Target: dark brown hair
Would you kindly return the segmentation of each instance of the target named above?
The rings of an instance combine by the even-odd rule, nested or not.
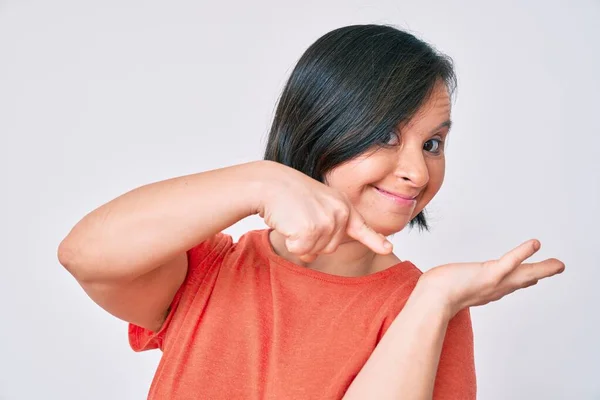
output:
[[[307,49],[296,64],[279,98],[273,122],[270,130],[264,158],[281,163],[296,169],[317,180],[323,182],[326,173],[334,167],[359,155],[376,145],[384,146],[398,124],[409,120],[429,97],[438,81],[443,80],[452,96],[457,84],[452,59],[440,53],[423,41],[408,33],[391,26],[370,24],[341,27],[322,36]],[[408,224],[425,230],[429,230],[423,210]]]

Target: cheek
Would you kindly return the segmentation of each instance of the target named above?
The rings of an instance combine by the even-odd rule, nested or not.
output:
[[[373,184],[383,179],[393,171],[388,164],[379,158],[374,156],[370,157],[359,157],[335,168],[327,175],[327,185],[343,192],[352,200],[357,200],[360,195]]]
[[[357,203],[361,197],[361,195],[365,189],[365,183],[362,177],[357,176],[357,174],[351,174],[344,176],[339,174],[333,179],[329,180],[329,186],[339,191],[344,193],[353,204]]]
[[[436,192],[440,189],[444,180],[445,174],[445,161],[443,160],[432,166],[431,171],[431,175],[430,179],[431,181],[431,185],[434,187]]]
[[[337,190],[347,195],[351,201],[356,195],[356,188],[355,182],[351,179],[351,175],[348,170],[347,166],[341,166],[335,168],[328,173],[325,178],[325,182],[328,186]]]
[[[442,159],[431,163],[428,167],[429,173],[429,181],[426,189],[423,195],[422,200],[423,204],[421,204],[419,208],[423,208],[437,193],[440,189],[443,183],[445,174],[445,161]]]
[[[433,173],[436,187],[437,185],[438,191],[442,184],[443,182],[444,184],[444,177],[446,174],[446,161],[444,160],[439,164],[441,165],[437,165],[434,174]]]

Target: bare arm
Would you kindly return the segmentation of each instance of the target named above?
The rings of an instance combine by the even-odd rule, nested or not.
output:
[[[362,400],[371,398],[380,400],[391,399],[419,400],[431,399],[441,351],[451,313],[450,309],[444,306],[445,303],[436,298],[426,289],[423,281],[419,281],[401,312],[396,317],[368,360],[348,389],[342,400]]]
[[[162,324],[171,300],[185,277],[187,266],[186,250],[244,218],[256,212],[261,185],[268,170],[274,168],[275,163],[259,161],[170,179],[142,186],[124,194],[94,210],[77,223],[60,245],[58,251],[59,261],[77,280],[92,299],[115,316],[156,331]]]
[[[320,239],[324,236],[337,245],[347,234],[382,254],[388,254],[392,246],[385,247],[386,239],[369,228],[344,195],[295,169],[270,161],[258,161],[171,179],[143,186],[124,194],[93,211],[78,222],[59,246],[58,258],[93,300],[107,311],[122,319],[154,331],[162,326],[175,293],[184,281],[188,267],[186,251],[208,238],[249,215],[258,213],[268,226],[279,231],[289,238],[290,251],[302,257],[318,253],[327,242]]]
[[[555,258],[533,263],[523,262],[541,248],[538,240],[528,240],[496,260],[481,262],[447,264],[430,269],[422,275],[403,309],[395,319],[345,394],[343,400],[371,399],[394,399],[423,400],[432,398],[435,380],[448,324],[459,311],[469,307],[480,306],[500,299],[516,290],[533,286],[540,280],[564,272],[565,264]]]

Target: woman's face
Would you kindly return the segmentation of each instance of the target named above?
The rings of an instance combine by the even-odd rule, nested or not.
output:
[[[435,88],[430,98],[410,121],[398,127],[399,136],[390,135],[391,148],[376,148],[332,169],[326,176],[327,184],[345,193],[357,210],[374,230],[387,236],[400,231],[425,207],[439,190],[443,182],[445,171],[444,142],[449,131],[451,104],[446,86],[441,81]]]

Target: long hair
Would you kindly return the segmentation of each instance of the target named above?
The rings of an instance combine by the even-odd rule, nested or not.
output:
[[[431,46],[411,34],[388,25],[346,25],[322,36],[307,49],[296,64],[279,98],[263,159],[275,161],[296,169],[323,183],[326,173],[336,166],[361,154],[375,145],[384,146],[390,134],[398,124],[410,120],[428,98],[439,80],[444,81],[451,96],[455,89],[457,82],[451,58],[438,52]],[[423,210],[408,223],[411,228],[416,224],[420,229],[429,230]]]

